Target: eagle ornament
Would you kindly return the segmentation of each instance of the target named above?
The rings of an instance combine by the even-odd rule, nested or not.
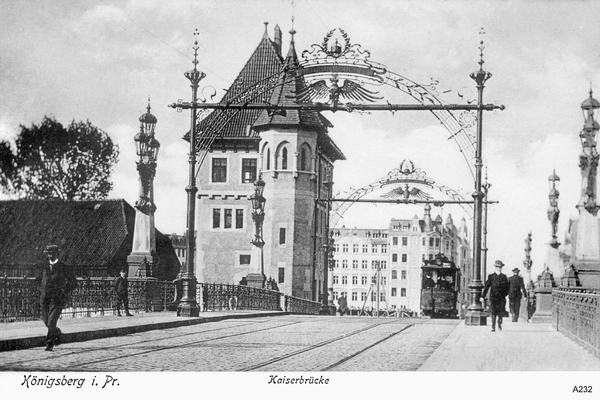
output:
[[[326,98],[335,109],[339,104],[340,97],[347,100],[364,101],[368,101],[373,102],[378,99],[383,98],[375,95],[379,92],[374,92],[364,88],[361,84],[346,79],[341,87],[338,83],[339,79],[335,76],[329,79],[331,84],[328,86],[325,80],[320,80],[313,83],[297,93],[297,100],[301,103],[315,102]]]
[[[410,201],[410,197],[417,198],[423,200],[429,200],[433,197],[420,189],[415,187],[411,188],[406,183],[405,188],[398,187],[385,194],[381,195],[381,197],[392,199],[400,199],[406,202]]]

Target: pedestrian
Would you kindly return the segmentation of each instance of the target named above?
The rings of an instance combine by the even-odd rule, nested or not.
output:
[[[113,284],[115,290],[117,294],[117,302],[116,306],[117,310],[117,314],[119,317],[122,316],[120,310],[122,304],[125,311],[125,316],[134,316],[129,312],[128,293],[128,283],[126,275],[128,271],[124,268],[120,270],[120,276],[116,277]]]
[[[203,284],[202,287],[202,297],[203,307],[203,311],[208,311],[208,303],[209,299],[208,292],[208,288],[207,284]]]
[[[41,267],[40,286],[40,294],[41,316],[44,323],[48,329],[45,342],[46,346],[45,351],[51,351],[62,342],[62,331],[56,326],[63,309],[67,304],[70,294],[77,286],[77,280],[75,275],[71,269],[59,260],[59,249],[57,245],[46,245],[45,251],[48,261]]]
[[[340,297],[338,300],[338,310],[340,314],[340,316],[342,316],[348,312],[347,300],[344,292],[342,292]]]
[[[527,292],[525,287],[523,278],[519,276],[520,269],[514,267],[513,271],[513,275],[509,279],[509,295],[508,293],[509,301],[509,308],[512,315],[512,322],[518,322],[521,302],[521,297],[527,298]]]
[[[506,297],[509,292],[509,285],[508,278],[502,272],[503,263],[500,259],[494,262],[495,272],[489,275],[486,281],[483,293],[482,292],[481,302],[484,302],[486,294],[490,291],[490,309],[492,317],[492,332],[495,332],[496,319],[498,323],[498,329],[502,331],[502,319],[505,313]]]

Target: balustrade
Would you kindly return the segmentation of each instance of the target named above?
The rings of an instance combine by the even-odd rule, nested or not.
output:
[[[561,288],[553,290],[553,302],[552,313],[553,327],[584,347],[593,352],[596,356],[600,356],[600,291],[591,289],[579,288]]]

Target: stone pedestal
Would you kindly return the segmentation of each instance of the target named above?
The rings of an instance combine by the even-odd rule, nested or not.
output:
[[[133,277],[140,278],[151,277],[152,275],[151,267],[156,259],[149,253],[132,253],[127,257],[128,269],[128,277]]]
[[[261,273],[249,273],[246,278],[247,282],[247,286],[257,288],[264,288],[266,277]]]
[[[536,310],[531,320],[534,323],[552,323],[552,290],[556,285],[552,274],[548,268],[540,275],[540,279],[537,286],[534,290],[536,297]]]
[[[600,246],[599,223],[598,217],[591,214],[583,206],[578,206],[579,212],[579,216],[577,223],[576,235],[573,244],[574,249],[573,254],[573,264],[578,272],[579,278],[583,287],[596,288],[600,288]]]

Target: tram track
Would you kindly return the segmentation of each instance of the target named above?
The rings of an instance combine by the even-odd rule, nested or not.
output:
[[[238,371],[245,372],[253,371],[278,362],[303,354],[328,345],[354,336],[383,325],[389,324],[394,321],[384,322],[371,325],[349,332],[331,339],[326,340],[292,352],[240,370]],[[366,351],[380,343],[413,326],[415,324],[411,324],[392,334],[382,339],[371,345],[367,346],[360,351],[333,364],[322,370],[323,372],[342,364]]]
[[[139,340],[116,345],[106,346],[101,349],[95,350],[91,350],[88,348],[74,351],[70,351],[65,353],[56,351],[48,354],[48,358],[56,359],[88,353],[91,351],[99,351],[114,350],[120,348],[128,348],[136,345],[157,343],[161,341],[177,339],[195,335],[230,329],[232,328],[228,326],[210,329],[199,332],[191,332],[147,340]],[[6,363],[0,366],[0,370],[10,370],[10,366],[16,366],[20,364],[38,361],[41,359],[37,357],[28,359],[11,362]],[[259,321],[252,321],[244,325],[244,328],[254,325],[267,323],[272,321],[266,320]],[[244,334],[258,332],[266,329],[260,329],[252,331],[239,333]],[[206,339],[209,340],[216,340],[220,338],[229,337],[227,336],[223,336],[218,338]],[[131,335],[123,335],[127,337]],[[273,328],[265,328],[268,329],[275,329]],[[276,326],[280,327],[281,325]]]

